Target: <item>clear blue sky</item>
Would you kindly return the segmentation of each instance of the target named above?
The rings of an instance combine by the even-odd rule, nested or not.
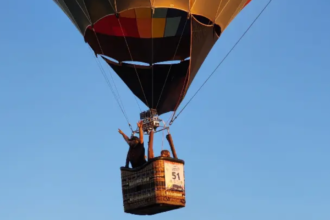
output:
[[[210,219],[237,220],[330,220],[330,119],[329,115],[330,109],[330,20],[328,0],[303,1],[297,0],[275,0],[217,72],[174,124],[171,129],[179,157],[186,161],[187,208],[147,218],[161,220],[170,218],[195,220]],[[51,0],[41,1],[24,1],[13,0],[2,2],[0,9],[1,26],[0,51],[0,220],[92,220],[127,220],[145,218],[124,214],[122,204],[119,167],[124,165],[127,147],[116,129],[121,128],[128,134],[129,129],[87,46],[80,34],[62,12]],[[189,91],[187,99],[193,94],[267,2],[267,0],[254,0],[230,25],[209,55]],[[135,124],[138,119],[139,111],[133,96],[123,83],[115,76],[116,84],[119,89],[131,122]],[[162,141],[160,133],[155,141],[155,152],[160,153]]]

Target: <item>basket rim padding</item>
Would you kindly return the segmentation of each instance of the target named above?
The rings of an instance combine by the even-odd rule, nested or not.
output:
[[[133,168],[129,168],[123,167],[125,166],[120,167],[121,171],[128,171],[135,172],[140,170],[144,168],[150,164],[156,161],[161,160],[175,162],[180,163],[184,165],[185,164],[184,160],[172,158],[170,157],[162,157],[161,156],[153,158],[148,161],[143,165],[139,167]]]

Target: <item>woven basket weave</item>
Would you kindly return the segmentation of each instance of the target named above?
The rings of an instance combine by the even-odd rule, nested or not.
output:
[[[185,161],[171,158],[157,157],[149,161],[141,167],[133,169],[129,168],[121,167],[122,192],[123,196],[124,212],[139,215],[151,215],[180,208],[185,207],[185,192],[184,181],[183,186],[178,189],[166,187],[165,170],[165,164],[169,163],[183,167]]]

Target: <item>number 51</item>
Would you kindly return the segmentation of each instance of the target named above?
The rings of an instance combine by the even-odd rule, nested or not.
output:
[[[174,179],[178,178],[176,179],[180,180],[180,174],[175,172],[172,172],[172,179],[176,180]]]

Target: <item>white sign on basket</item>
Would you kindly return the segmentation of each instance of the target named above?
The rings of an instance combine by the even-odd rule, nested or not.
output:
[[[184,191],[185,186],[184,185],[184,168],[183,164],[177,163],[176,162],[164,161],[165,177],[165,182],[166,190],[179,191]]]

